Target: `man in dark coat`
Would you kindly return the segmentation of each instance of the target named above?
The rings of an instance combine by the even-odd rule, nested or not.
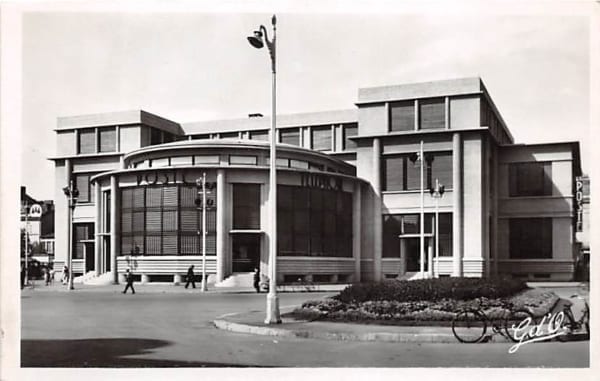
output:
[[[185,286],[186,290],[191,282],[193,288],[196,288],[195,284],[194,273],[194,265],[191,265],[188,269],[186,279],[187,277],[187,281]]]
[[[129,269],[127,269],[125,274],[126,286],[123,292],[121,292],[125,294],[130,287],[132,291],[132,294],[135,294],[135,291],[133,286],[134,280],[133,274],[131,273]]]
[[[253,284],[255,289],[257,293],[260,293],[260,271],[258,267],[255,267],[254,276],[254,280]]]

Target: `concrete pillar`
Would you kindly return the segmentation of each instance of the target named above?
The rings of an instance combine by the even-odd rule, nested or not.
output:
[[[149,283],[149,275],[147,274],[141,274],[141,284],[144,284]]]
[[[434,238],[432,237],[428,239],[427,252],[428,270],[427,272],[429,277],[432,278],[433,276],[433,269],[434,263],[433,263],[434,243]]]
[[[400,239],[400,245],[399,249],[400,249],[401,262],[401,266],[400,275],[402,275],[407,272],[407,249],[406,245],[407,245],[406,239]]]
[[[118,226],[117,222],[118,222],[117,208],[118,194],[117,178],[114,175],[110,177],[110,187],[111,191],[110,204],[110,216],[111,214],[110,223],[110,256],[111,270],[113,274],[113,284],[119,284],[117,262],[117,254],[118,236],[117,232]]]
[[[358,180],[354,185],[353,202],[353,226],[352,247],[354,263],[354,282],[361,282],[361,225],[362,221],[361,210],[361,201],[362,195],[361,188],[361,184]]]
[[[101,188],[100,183],[96,183],[94,188],[95,190],[95,221],[94,223],[95,233],[94,237],[95,241],[94,250],[95,262],[95,268],[94,270],[97,277],[103,271],[102,267],[101,244],[101,236],[100,236],[102,224],[102,199]]]
[[[173,285],[177,285],[181,284],[182,280],[182,275],[180,274],[174,274],[174,276]]]
[[[224,275],[226,272],[226,260],[225,256],[227,232],[226,231],[226,214],[225,191],[226,190],[225,183],[225,172],[222,168],[217,171],[216,202],[217,208],[216,225],[217,223],[216,245],[216,282],[220,282],[224,279]]]
[[[453,136],[453,229],[453,276],[461,276],[462,274],[463,237],[463,200],[462,195],[463,191],[462,182],[462,143],[460,133],[454,133]]]
[[[381,153],[381,144],[379,138],[373,138],[373,167],[373,180],[372,185],[374,190],[373,209],[373,229],[374,233],[373,242],[373,259],[374,281],[381,281],[382,263],[382,214],[381,175],[381,170],[380,165],[381,161],[380,157]]]
[[[419,130],[419,102],[416,98],[414,101],[414,113],[415,117],[414,122],[414,129],[415,131]]]

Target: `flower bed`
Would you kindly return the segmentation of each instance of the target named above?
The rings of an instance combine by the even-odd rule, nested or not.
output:
[[[419,324],[419,322],[448,322],[452,320],[456,312],[466,307],[482,308],[490,319],[501,319],[507,311],[502,306],[507,302],[513,303],[517,307],[529,308],[536,316],[541,316],[550,311],[559,298],[553,292],[537,289],[525,289],[514,283],[498,288],[490,287],[493,283],[488,280],[478,280],[486,286],[475,287],[480,292],[467,291],[459,287],[444,291],[434,291],[428,295],[430,299],[420,300],[415,300],[416,295],[422,295],[420,290],[427,289],[423,284],[408,287],[404,284],[389,284],[393,282],[384,282],[380,284],[383,290],[375,291],[373,283],[361,289],[360,294],[356,289],[348,291],[349,288],[363,286],[361,285],[351,286],[333,298],[305,302],[302,307],[293,311],[290,315],[295,318],[305,320],[326,320],[330,321],[399,324]],[[403,287],[413,290],[419,290],[415,294],[401,293],[406,299],[401,301],[396,294],[387,294],[393,289],[397,290]],[[367,295],[378,296],[390,295],[388,299],[361,300]],[[468,295],[473,297],[460,299],[446,296],[451,294]],[[439,281],[432,279],[421,281],[397,281],[397,283],[428,282]],[[456,284],[464,286],[463,281],[459,280]],[[437,286],[429,284],[429,288],[433,290]],[[511,294],[506,295],[511,289],[516,291]],[[347,298],[351,294],[355,298]],[[410,297],[406,295],[415,295]]]

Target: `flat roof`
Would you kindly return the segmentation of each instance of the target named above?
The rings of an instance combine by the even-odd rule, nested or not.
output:
[[[141,110],[131,110],[70,116],[62,117],[57,118],[57,131],[77,129],[80,128],[123,125],[141,124],[160,129],[174,134],[181,135],[183,134],[180,124],[159,116],[140,109]]]

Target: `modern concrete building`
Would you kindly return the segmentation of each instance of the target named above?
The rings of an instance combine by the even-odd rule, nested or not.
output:
[[[578,142],[527,145],[516,144],[483,83],[478,77],[425,83],[360,89],[355,109],[278,116],[278,281],[291,283],[299,278],[316,282],[348,282],[417,277],[460,276],[482,277],[502,273],[530,279],[571,280],[575,256],[575,178],[581,174]],[[57,130],[56,183],[56,262],[66,261],[69,211],[62,189],[72,180],[81,194],[73,211],[73,273],[115,281],[128,266],[145,281],[179,281],[190,263],[201,268],[200,208],[196,180],[206,173],[209,191],[207,206],[207,270],[218,285],[235,284],[236,274],[244,274],[259,265],[264,274],[268,265],[268,130],[271,119],[262,117],[180,124],[140,110],[59,118]],[[444,192],[429,192],[438,185],[443,185]]]

